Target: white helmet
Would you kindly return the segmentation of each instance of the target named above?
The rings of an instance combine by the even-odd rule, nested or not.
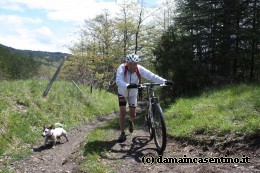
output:
[[[136,62],[136,63],[141,61],[141,58],[140,60],[139,55],[135,54],[128,54],[126,57],[126,62]]]

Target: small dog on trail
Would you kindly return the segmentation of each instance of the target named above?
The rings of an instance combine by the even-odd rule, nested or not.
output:
[[[43,137],[45,137],[45,140],[44,140],[44,146],[46,146],[46,145],[49,139],[53,140],[53,145],[52,148],[54,148],[58,140],[60,140],[61,136],[64,136],[68,142],[68,138],[67,138],[67,132],[63,129],[62,125],[60,123],[55,123],[55,126],[52,125],[48,127],[45,126],[43,127],[43,132],[42,135]],[[55,126],[59,126],[59,127],[55,128]]]

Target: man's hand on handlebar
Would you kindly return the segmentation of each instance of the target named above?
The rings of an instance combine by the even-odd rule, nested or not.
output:
[[[134,83],[130,84],[127,86],[127,89],[136,88],[138,88],[138,85]]]

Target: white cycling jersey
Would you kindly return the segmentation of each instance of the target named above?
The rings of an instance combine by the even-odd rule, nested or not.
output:
[[[118,93],[126,98],[128,97],[137,96],[138,90],[136,89],[127,89],[127,86],[132,83],[139,84],[139,79],[137,74],[135,73],[137,72],[129,73],[131,72],[127,70],[125,74],[125,64],[122,64],[118,67],[117,72],[116,79],[116,83],[118,87]],[[162,84],[167,80],[153,73],[142,66],[138,64],[137,67],[139,72],[141,76],[142,77],[150,81]]]

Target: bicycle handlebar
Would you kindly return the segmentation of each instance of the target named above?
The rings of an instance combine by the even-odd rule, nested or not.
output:
[[[144,84],[139,84],[138,83],[137,88],[144,88],[156,86],[170,86],[168,85],[156,83],[142,83]]]

